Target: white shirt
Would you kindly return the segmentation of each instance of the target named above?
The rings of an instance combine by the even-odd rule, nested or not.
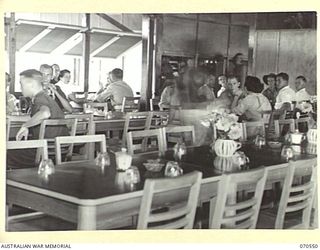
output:
[[[270,111],[272,110],[271,105],[269,101],[263,94],[259,93],[249,93],[244,99],[240,100],[238,104],[233,110],[233,112],[239,115],[240,115],[244,114],[248,120],[254,121],[258,121],[262,119],[262,113],[265,111]]]
[[[284,103],[288,102],[289,103],[296,101],[296,94],[294,90],[288,86],[284,86],[279,92],[276,98],[275,109],[280,109]]]
[[[220,97],[222,93],[226,90],[226,88],[222,86],[218,92],[217,93],[217,97]]]
[[[311,99],[309,94],[308,93],[305,88],[302,89],[296,92],[296,101],[299,102],[306,101],[310,101],[310,99]]]
[[[73,85],[71,83],[67,84],[66,84],[62,81],[61,80],[57,83],[55,84],[58,86],[59,86],[66,96],[67,97],[71,94],[73,93],[73,88],[72,90]]]

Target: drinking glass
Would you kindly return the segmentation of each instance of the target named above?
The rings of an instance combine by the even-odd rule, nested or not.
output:
[[[281,156],[285,158],[288,162],[288,160],[293,158],[294,154],[294,151],[291,146],[289,146],[285,145],[282,149],[281,154]]]
[[[180,168],[178,163],[173,161],[168,161],[165,170],[165,176],[170,177],[175,177],[179,176],[183,174],[183,170],[184,169]]]
[[[95,163],[96,165],[102,167],[100,168],[105,168],[105,166],[110,166],[110,158],[108,153],[106,152],[99,152],[95,160]]]
[[[136,166],[132,166],[126,170],[126,176],[127,174],[126,182],[130,184],[130,183],[135,184],[139,183],[140,181],[140,174],[139,170]]]
[[[39,165],[38,169],[38,173],[39,175],[44,177],[47,178],[47,177],[55,172],[55,167],[51,159],[46,159],[48,160],[42,160]]]

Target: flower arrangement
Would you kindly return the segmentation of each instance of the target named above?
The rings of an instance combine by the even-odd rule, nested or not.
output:
[[[215,128],[217,133],[217,138],[222,139],[227,139],[236,140],[240,138],[242,134],[242,128],[239,122],[238,121],[238,116],[232,113],[231,113],[229,109],[221,108],[215,110],[205,118],[206,119],[201,120],[201,124],[206,127],[208,127]]]

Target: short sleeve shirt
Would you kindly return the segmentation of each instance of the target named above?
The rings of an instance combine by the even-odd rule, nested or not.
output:
[[[279,92],[276,98],[275,109],[280,109],[284,103],[290,103],[294,101],[296,101],[296,94],[294,90],[288,86],[284,87],[279,91]]]
[[[103,92],[97,95],[96,100],[96,101],[101,102],[106,102],[107,100],[111,100],[112,106],[121,105],[123,100],[123,97],[133,97],[133,92],[131,88],[128,84],[123,81],[118,81],[110,84],[109,84]]]
[[[43,91],[40,91],[34,98],[31,105],[31,117],[35,115],[38,111],[39,113],[41,106],[45,106],[49,108],[51,114],[50,119],[64,119],[64,113],[55,100],[54,100]],[[63,126],[51,126],[47,128],[46,129],[45,134],[45,138],[54,138],[58,136],[60,136],[69,135],[67,127]],[[39,139],[40,125],[36,126],[31,128],[32,135],[32,139]]]

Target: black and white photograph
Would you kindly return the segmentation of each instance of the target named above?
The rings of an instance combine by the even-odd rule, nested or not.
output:
[[[211,229],[289,230],[293,229],[318,230],[317,152],[317,11],[258,12],[166,13],[52,12],[4,12],[4,45],[6,105],[6,132],[2,138],[6,141],[5,200],[5,232],[22,232],[172,229],[206,230]]]

